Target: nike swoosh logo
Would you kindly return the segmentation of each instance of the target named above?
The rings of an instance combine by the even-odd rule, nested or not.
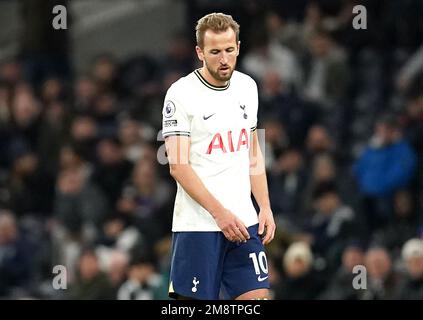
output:
[[[260,276],[258,276],[257,279],[260,283],[261,282],[267,279],[269,277],[267,276],[263,277],[263,278]]]
[[[214,115],[216,114],[214,113],[210,115],[206,117],[207,116],[203,115],[203,119],[206,120],[213,116]]]

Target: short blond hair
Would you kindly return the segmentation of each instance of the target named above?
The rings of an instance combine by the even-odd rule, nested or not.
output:
[[[211,13],[204,16],[197,21],[196,30],[196,38],[197,44],[200,48],[204,48],[204,35],[206,31],[210,29],[215,32],[225,32],[229,27],[233,29],[236,35],[236,41],[238,44],[239,38],[239,33],[240,27],[238,23],[233,19],[231,15],[227,15],[222,13]]]

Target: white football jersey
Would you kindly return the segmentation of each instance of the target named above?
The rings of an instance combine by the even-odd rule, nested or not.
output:
[[[223,206],[231,211],[244,222],[247,227],[258,223],[258,217],[252,202],[249,169],[249,152],[251,136],[250,132],[256,130],[257,120],[258,100],[257,85],[252,78],[238,71],[234,71],[230,80],[225,87],[217,87],[209,84],[197,70],[175,82],[168,90],[165,98],[163,112],[163,137],[175,135],[190,136],[190,164],[205,186]],[[172,231],[220,231],[213,217],[198,203],[189,196],[177,182],[177,191],[174,209]]]

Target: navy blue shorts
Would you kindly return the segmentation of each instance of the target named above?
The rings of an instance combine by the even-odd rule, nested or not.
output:
[[[264,247],[258,234],[258,224],[247,228],[251,238],[245,243],[234,243],[226,239],[222,232],[173,232],[173,238],[169,293],[170,297],[175,298],[179,295],[185,297],[204,300],[209,299],[216,300],[220,298],[233,299],[246,292],[261,288],[269,288],[267,259],[265,254]]]

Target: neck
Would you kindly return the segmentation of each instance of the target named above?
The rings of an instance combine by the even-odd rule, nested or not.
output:
[[[205,66],[203,66],[199,71],[200,73],[207,82],[214,86],[220,87],[221,86],[226,86],[228,83],[228,81],[222,81],[218,80],[213,77]]]

